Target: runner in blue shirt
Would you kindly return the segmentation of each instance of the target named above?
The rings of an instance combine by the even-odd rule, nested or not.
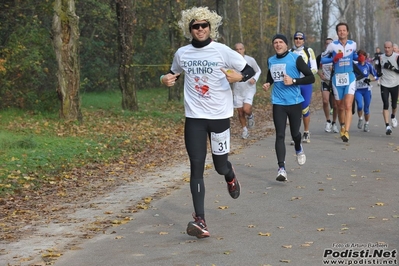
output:
[[[301,142],[301,135],[300,131],[302,111],[302,103],[304,99],[301,93],[300,85],[307,84],[311,84],[315,82],[315,78],[312,72],[301,56],[293,53],[288,50],[288,42],[286,36],[277,33],[272,40],[272,44],[277,54],[268,59],[268,70],[266,83],[262,86],[265,91],[269,90],[273,83],[273,87],[271,97],[273,108],[273,121],[275,126],[276,136],[275,147],[279,169],[276,180],[282,182],[287,180],[287,173],[285,167],[285,158],[286,154],[285,139],[285,134],[287,117],[289,121],[291,136],[294,141],[295,149],[297,157],[297,164],[304,165],[306,161],[306,157]],[[301,73],[304,75],[301,78]]]
[[[371,101],[371,93],[370,76],[373,76],[373,81],[378,79],[376,70],[374,68],[370,63],[366,62],[367,54],[364,50],[360,50],[356,53],[358,54],[358,61],[357,66],[363,74],[363,78],[357,81],[356,86],[355,98],[359,120],[358,121],[358,128],[363,130],[365,132],[369,132],[369,125],[370,113],[369,109]],[[363,121],[363,109],[364,111],[364,121]]]

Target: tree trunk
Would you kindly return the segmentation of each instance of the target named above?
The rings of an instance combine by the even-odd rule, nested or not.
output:
[[[267,18],[267,13],[263,11],[264,7],[263,4],[263,0],[259,0],[258,2],[258,6],[259,26],[259,34],[260,44],[262,44],[264,41],[264,32],[263,25]],[[258,45],[260,46],[259,58],[259,62],[261,69],[265,69],[266,68],[265,63],[266,62],[265,57],[265,49],[264,45]]]
[[[325,39],[332,36],[328,36],[328,32],[329,28],[328,28],[330,5],[329,0],[322,0],[322,14],[321,29],[320,44],[320,48],[323,53],[325,49]]]
[[[78,39],[79,39],[78,18],[75,13],[75,7],[74,0],[55,0],[54,9],[53,26],[52,24],[53,42],[54,48],[58,65],[57,77],[58,81],[57,93],[61,103],[60,116],[62,119],[82,121],[82,117],[79,94],[80,82],[80,72],[78,48],[79,48]]]
[[[238,21],[239,31],[240,41],[241,43],[245,42],[243,40],[243,29],[241,15],[241,9],[240,0],[237,0],[237,13]]]
[[[135,6],[136,0],[115,0],[118,25],[119,57],[120,55],[119,78],[119,84],[122,95],[122,110],[138,111],[138,104],[136,92],[136,86],[134,80],[133,53],[134,52],[133,45],[134,25],[136,21],[135,10]]]
[[[366,10],[365,19],[365,40],[367,40],[365,44],[365,48],[367,52],[369,52],[371,57],[373,56],[375,40],[374,25],[374,24],[375,2],[371,0],[366,0],[366,5],[365,12]]]
[[[182,83],[178,82],[174,85],[176,86],[169,87],[168,100],[169,101],[175,101],[173,100],[180,101],[181,99],[181,92],[180,94]],[[175,27],[170,25],[169,30],[170,42],[170,46],[173,50],[177,50],[177,42],[175,41],[177,38],[176,36],[178,35]],[[170,21],[177,21],[177,18],[178,19],[176,15],[177,11],[176,5],[176,1],[173,0],[169,0],[169,13]],[[179,81],[181,80],[183,79],[179,79]]]

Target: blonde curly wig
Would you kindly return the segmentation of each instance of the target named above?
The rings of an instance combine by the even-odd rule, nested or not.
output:
[[[215,40],[219,37],[218,28],[222,23],[222,17],[218,15],[215,11],[211,11],[206,7],[193,7],[193,8],[181,11],[182,16],[178,24],[182,30],[183,34],[187,39],[192,40],[192,36],[190,30],[190,22],[193,20],[205,20],[209,22],[211,27],[210,28],[210,37]]]

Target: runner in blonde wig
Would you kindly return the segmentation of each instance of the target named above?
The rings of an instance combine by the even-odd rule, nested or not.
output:
[[[182,30],[183,34],[187,39],[192,40],[191,30],[191,26],[194,21],[199,20],[207,20],[210,24],[210,35],[211,39],[215,40],[219,37],[218,28],[222,23],[222,17],[218,15],[215,11],[211,11],[206,7],[193,7],[193,8],[186,10],[181,11],[182,16],[181,20],[177,23]]]
[[[212,150],[212,157],[214,168],[218,174],[224,177],[229,195],[236,200],[240,194],[240,184],[237,179],[233,166],[228,160],[230,149],[230,118],[234,115],[232,90],[229,83],[244,82],[255,76],[255,71],[240,54],[236,52],[226,45],[212,40],[218,37],[217,29],[221,24],[222,17],[204,7],[194,7],[181,12],[182,18],[178,23],[185,37],[189,38],[191,43],[181,47],[175,52],[172,64],[168,73],[160,76],[160,83],[170,87],[174,86],[179,76],[184,73],[184,100],[185,112],[184,141],[190,164],[190,190],[194,207],[193,220],[188,223],[186,231],[188,235],[200,238],[205,238],[210,236],[205,219],[205,186],[204,177],[205,161],[209,143]],[[223,146],[220,151],[219,143]]]

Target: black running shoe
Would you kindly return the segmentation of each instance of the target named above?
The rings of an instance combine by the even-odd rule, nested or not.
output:
[[[193,216],[194,220],[195,221],[191,221],[188,223],[186,231],[188,235],[197,237],[198,238],[205,238],[210,236],[210,235],[205,222],[201,217],[196,217],[194,212]]]
[[[234,167],[233,169],[234,175],[235,175],[232,181],[228,182],[227,183],[227,188],[230,195],[233,199],[237,199],[239,197],[240,193],[240,183],[239,183],[235,174]]]

